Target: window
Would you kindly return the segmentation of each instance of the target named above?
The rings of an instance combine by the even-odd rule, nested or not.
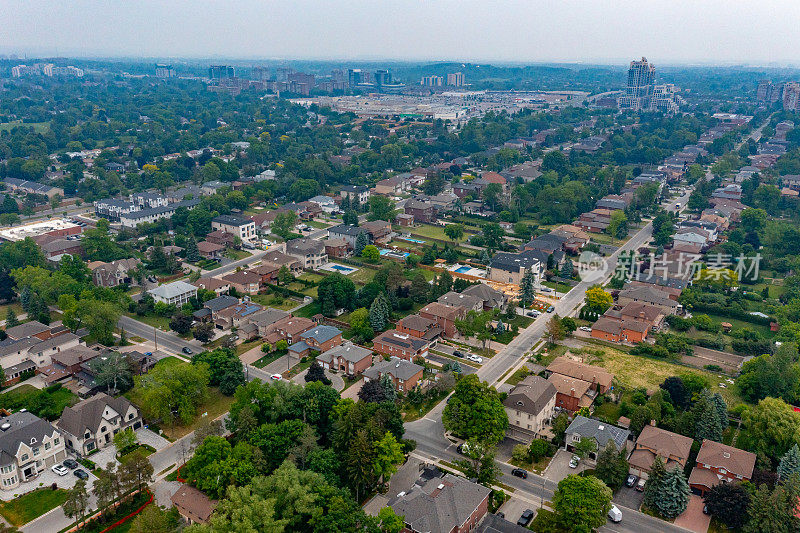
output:
[[[101,432],[105,433],[107,430],[106,426],[102,426],[100,430]]]
[[[51,444],[49,443],[45,443],[44,448],[45,450],[49,450],[51,448]]]
[[[54,447],[55,446],[59,445],[60,441],[60,439],[59,438],[55,438],[53,442]]]
[[[96,447],[95,446],[94,442],[88,442],[86,448],[87,446],[87,450],[91,451],[92,450]]]
[[[29,455],[27,454],[23,454],[20,459],[23,462],[28,460],[29,459]]]
[[[719,472],[721,473],[719,474],[727,474],[727,470],[723,468],[720,468]]]
[[[37,447],[33,449],[33,454],[34,456],[38,456],[39,455],[41,450],[40,447]]]

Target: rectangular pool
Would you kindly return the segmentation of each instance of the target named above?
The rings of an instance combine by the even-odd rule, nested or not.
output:
[[[425,244],[426,241],[408,237],[398,237],[398,239],[419,244]]]
[[[347,266],[342,265],[334,263],[328,263],[318,268],[321,270],[332,272],[338,272],[347,275],[351,274],[359,270],[358,268]]]
[[[472,268],[467,266],[462,266],[454,270],[456,271],[454,272],[463,273],[471,272]]]

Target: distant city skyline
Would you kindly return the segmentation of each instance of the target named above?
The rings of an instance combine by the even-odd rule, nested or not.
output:
[[[32,57],[60,56],[77,57],[282,59],[501,62],[552,62],[626,65],[632,59],[646,55],[655,65],[692,64],[800,65],[800,37],[795,28],[800,15],[800,3],[778,0],[756,3],[733,0],[655,2],[624,0],[590,0],[574,3],[451,0],[365,1],[322,2],[315,0],[280,2],[251,0],[199,3],[183,0],[124,3],[95,0],[55,3],[42,0],[0,0],[0,53]]]

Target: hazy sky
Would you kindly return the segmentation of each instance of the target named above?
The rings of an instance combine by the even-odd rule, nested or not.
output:
[[[331,59],[388,59],[486,61],[596,61],[622,63],[642,55],[657,63],[702,62],[717,61],[756,64],[800,64],[800,3],[796,0],[658,0],[571,0],[552,1],[460,0],[286,0],[279,2],[263,0],[138,0],[0,0],[0,53],[23,55],[270,58]]]

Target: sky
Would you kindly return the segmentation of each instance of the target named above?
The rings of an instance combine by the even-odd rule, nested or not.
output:
[[[0,0],[0,53],[27,56],[273,59],[402,60],[485,62],[574,62],[623,64],[642,55],[661,64],[726,63],[756,65],[800,65],[799,1],[795,0],[637,0],[563,0],[559,1],[519,0],[280,0],[190,0]]]

